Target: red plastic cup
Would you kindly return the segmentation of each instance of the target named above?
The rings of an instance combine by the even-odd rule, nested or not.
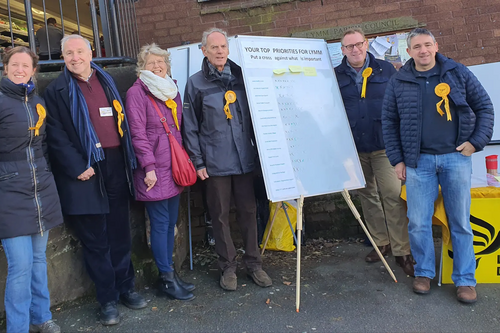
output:
[[[490,156],[486,156],[486,169],[489,170],[497,170],[498,168],[498,155],[488,155]]]

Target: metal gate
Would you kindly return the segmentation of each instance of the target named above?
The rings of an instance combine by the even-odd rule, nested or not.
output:
[[[51,54],[51,49],[59,47],[59,39],[51,43],[48,28],[47,20],[57,21],[57,27],[65,35],[77,33],[88,39],[93,46],[94,57],[97,62],[117,63],[122,62],[133,62],[136,57],[140,47],[136,20],[135,3],[139,0],[0,0],[0,50],[21,45],[28,46],[37,53],[37,47],[40,43],[39,39],[44,39],[49,51],[47,60],[40,61],[40,66],[58,64],[63,62],[60,58],[54,59]],[[36,31],[44,27],[46,33],[39,34],[37,39]]]

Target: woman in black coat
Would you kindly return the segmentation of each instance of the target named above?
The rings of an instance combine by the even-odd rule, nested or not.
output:
[[[0,237],[8,263],[8,271],[5,292],[5,306],[7,321],[7,332],[60,332],[60,328],[52,320],[50,309],[50,301],[47,278],[46,248],[49,230],[63,222],[59,200],[54,180],[47,161],[45,139],[45,120],[46,114],[44,102],[34,91],[34,84],[32,78],[35,73],[38,57],[27,47],[16,47],[7,52],[3,60],[5,76],[0,83]]]

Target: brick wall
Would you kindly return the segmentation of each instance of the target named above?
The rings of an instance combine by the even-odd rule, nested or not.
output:
[[[422,23],[434,33],[440,45],[440,51],[451,58],[468,65],[500,61],[500,0],[409,0],[405,1],[377,0],[246,0],[213,1],[200,3],[195,0],[139,0],[136,6],[139,34],[141,44],[155,42],[164,48],[178,46],[185,42],[195,43],[200,42],[203,31],[211,27],[217,27],[227,30],[230,35],[242,34],[276,36],[289,36],[295,32],[355,24],[363,22],[410,16]],[[307,198],[304,206],[307,235],[311,237],[348,237],[357,235],[361,232],[357,222],[339,194]],[[201,184],[196,184],[191,190],[191,212],[194,241],[202,240],[205,233]],[[230,217],[236,231],[234,210]],[[361,207],[356,200],[359,212]]]
[[[154,41],[164,48],[177,46],[184,42],[199,43],[203,31],[211,27],[218,27],[227,30],[230,35],[242,34],[276,36],[289,36],[295,32],[354,24],[366,21],[373,21],[410,15],[431,30],[436,36],[442,53],[466,65],[480,64],[500,61],[500,0],[409,0],[405,1],[377,0],[246,0],[212,1],[200,3],[195,0],[139,0],[136,6],[139,34],[141,44]]]

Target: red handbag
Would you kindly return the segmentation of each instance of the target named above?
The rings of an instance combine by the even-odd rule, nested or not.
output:
[[[161,122],[166,131],[167,135],[169,139],[171,154],[172,168],[172,175],[175,183],[180,186],[191,186],[196,182],[197,178],[197,174],[194,166],[187,153],[183,147],[179,144],[173,135],[168,126],[166,119],[161,112],[155,101],[152,96],[148,95],[149,98],[153,104],[157,112]]]

